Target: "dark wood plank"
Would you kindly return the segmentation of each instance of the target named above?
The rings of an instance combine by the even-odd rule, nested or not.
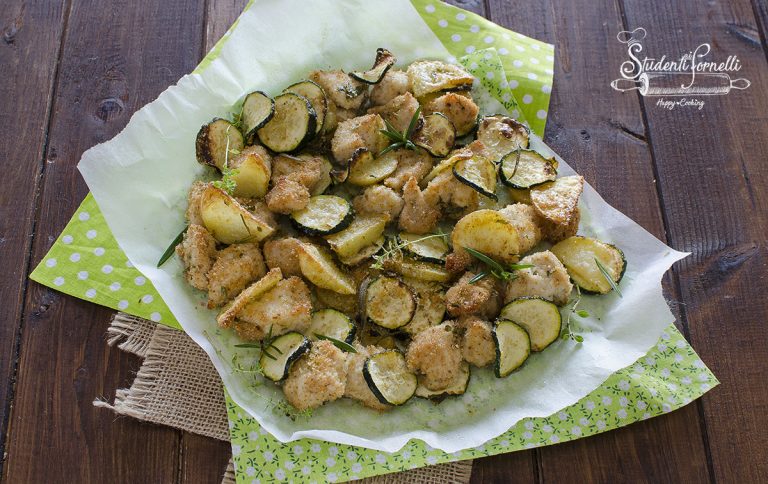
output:
[[[609,86],[625,54],[614,36],[623,29],[621,13],[612,1],[574,2],[554,0],[540,3],[491,1],[491,20],[526,34],[556,43],[555,81],[545,140],[599,191],[606,200],[659,238],[665,239],[661,211],[656,193],[651,153],[645,134],[640,106],[636,97],[617,95]],[[605,482],[621,478],[631,482],[700,482],[708,480],[704,439],[700,429],[696,407],[690,406],[670,415],[601,436],[539,449],[541,481]]]
[[[143,424],[131,419],[116,419],[110,412],[92,407],[94,396],[114,394],[114,389],[128,385],[139,365],[135,359],[105,345],[104,336],[110,311],[31,283],[25,302],[25,313],[16,392],[12,410],[4,478],[8,482],[169,482],[178,479],[180,432],[172,429]],[[71,7],[60,64],[36,230],[32,255],[33,264],[41,259],[88,190],[75,169],[82,151],[119,133],[133,112],[154,98],[171,83],[192,70],[200,57],[204,1],[148,0],[137,2],[74,1]],[[26,102],[33,104],[36,95],[31,94]],[[31,456],[45,456],[44,464]]]
[[[13,183],[4,183],[0,196],[0,272],[6,276],[0,287],[0,299],[3,303],[3,310],[0,314],[0,476],[2,472],[7,424],[13,394],[24,293],[27,283],[28,261],[40,173],[43,165],[43,155],[57,60],[65,16],[64,2],[9,0],[0,11],[0,27],[2,34],[0,41],[0,74],[0,130],[10,137],[0,145],[0,164],[4,178]]]
[[[231,447],[229,442],[224,442],[184,432],[182,436],[181,447],[181,467],[180,482],[219,482],[223,475],[231,455]],[[247,3],[247,0],[209,0],[206,4],[206,9],[202,56],[212,49],[240,14]]]
[[[715,480],[725,482],[768,482],[768,436],[764,431],[768,423],[768,389],[765,384],[768,334],[768,307],[765,303],[765,282],[768,278],[768,250],[765,245],[768,228],[768,169],[764,161],[768,148],[768,91],[768,68],[762,46],[747,36],[734,35],[733,26],[756,30],[753,7],[748,0],[734,0],[730,2],[702,4],[692,9],[673,1],[657,2],[656,8],[650,10],[632,2],[625,3],[628,26],[644,26],[649,33],[645,46],[650,55],[676,56],[705,42],[712,43],[712,59],[724,60],[728,55],[739,55],[743,68],[737,75],[753,82],[749,90],[707,97],[704,109],[675,109],[671,111],[657,107],[655,98],[643,98],[671,244],[678,249],[692,252],[692,256],[683,261],[676,272],[684,304],[684,312],[692,344],[724,384],[702,399]]]
[[[754,12],[758,27],[759,32],[755,32],[759,38],[758,41],[760,41],[767,58],[768,58],[768,1],[764,0],[752,0]]]

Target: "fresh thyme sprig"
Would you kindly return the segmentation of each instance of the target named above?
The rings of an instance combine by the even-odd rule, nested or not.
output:
[[[417,146],[410,140],[419,118],[421,110],[419,106],[411,119],[408,127],[405,132],[399,132],[392,124],[385,120],[386,129],[381,130],[379,131],[391,140],[391,144],[379,152],[377,156],[380,156],[392,150],[400,148],[405,148],[411,150],[416,150]]]
[[[584,339],[582,335],[575,333],[571,330],[571,319],[574,314],[579,317],[584,318],[591,316],[586,310],[577,310],[578,306],[581,301],[581,293],[579,287],[576,285],[576,291],[577,295],[568,311],[568,315],[566,319],[565,331],[562,336],[562,339],[570,339],[578,343],[582,343]]]
[[[348,343],[329,336],[326,336],[321,334],[315,333],[314,336],[319,340],[326,340],[330,342],[335,346],[341,350],[345,352],[352,353],[357,353],[357,350],[353,346]]]
[[[516,279],[517,275],[515,271],[532,267],[532,264],[511,264],[505,267],[490,257],[483,253],[474,249],[464,246],[464,250],[478,260],[485,264],[487,269],[474,276],[469,282],[471,285],[490,275],[499,280],[504,281],[510,281]]]
[[[430,239],[440,237],[447,241],[448,234],[440,231],[438,233],[429,235],[410,241],[405,241],[398,238],[390,238],[387,242],[385,250],[378,254],[373,256],[374,262],[371,266],[371,268],[380,270],[383,269],[384,263],[388,260],[392,259],[401,255],[403,249],[409,245],[421,242]]]
[[[223,179],[212,182],[214,186],[226,192],[230,195],[233,195],[236,188],[236,182],[234,178],[239,172],[237,169],[229,169],[229,157],[230,153],[237,155],[240,154],[240,150],[232,149],[230,147],[230,139],[228,133],[231,127],[231,125],[226,128],[225,132],[227,139],[225,150],[225,158],[224,165],[221,169]]]
[[[594,258],[596,264],[599,270],[615,292],[621,297],[624,298],[618,286],[611,275],[608,271],[606,267],[596,258]]]

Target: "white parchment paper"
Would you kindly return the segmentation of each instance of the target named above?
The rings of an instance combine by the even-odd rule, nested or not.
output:
[[[612,373],[634,362],[648,350],[673,318],[662,295],[660,283],[663,272],[684,255],[669,248],[608,204],[588,185],[582,200],[583,219],[580,233],[595,236],[623,248],[629,263],[622,285],[624,296],[585,297],[582,305],[592,316],[578,322],[586,343],[559,340],[541,354],[533,355],[522,370],[504,379],[495,379],[489,369],[474,371],[467,394],[436,405],[418,398],[388,414],[380,414],[345,399],[317,409],[310,418],[291,419],[275,409],[275,402],[283,399],[280,390],[247,370],[251,356],[232,347],[237,341],[231,332],[217,329],[214,312],[206,309],[201,295],[185,283],[180,265],[175,258],[157,270],[158,259],[183,226],[187,187],[205,170],[195,162],[194,139],[200,126],[215,116],[224,116],[243,95],[257,88],[273,95],[315,68],[361,69],[370,65],[376,48],[384,46],[393,51],[403,65],[423,57],[446,59],[450,56],[407,0],[376,2],[361,0],[262,0],[253,5],[242,17],[216,60],[200,73],[186,76],[134,115],[125,130],[110,141],[87,150],[78,166],[117,240],[131,262],[150,279],[186,332],[209,354],[233,400],[254,416],[265,429],[283,442],[306,437],[394,452],[414,437],[446,452],[475,447],[502,433],[522,418],[548,415],[577,401],[602,383]],[[535,136],[532,140],[533,148],[549,151]],[[560,158],[561,175],[572,172]]]

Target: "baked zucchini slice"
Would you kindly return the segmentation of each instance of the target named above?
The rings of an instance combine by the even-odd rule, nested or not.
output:
[[[226,165],[228,160],[242,150],[244,146],[244,140],[242,135],[238,129],[230,122],[224,119],[216,118],[209,123],[201,127],[196,138],[196,157],[198,162],[202,164],[206,164],[217,168],[221,171]]]
[[[492,335],[496,351],[496,359],[494,367],[495,374],[499,379],[507,376],[522,365],[527,359],[530,354],[531,348],[531,342],[528,334],[524,328],[512,321],[502,319],[495,324],[492,330]]]
[[[241,120],[243,132],[246,140],[251,143],[255,137],[257,131],[273,118],[275,111],[275,102],[263,92],[259,91],[255,91],[247,95],[244,100],[241,115]]]
[[[275,114],[264,126],[257,131],[259,139],[263,145],[275,152],[290,152],[298,150],[316,134],[317,115],[309,100],[306,97],[290,92],[279,95],[275,99]]]
[[[318,287],[326,289],[342,294],[356,294],[356,286],[355,282],[350,275],[342,271],[335,263],[330,255],[324,250],[322,250],[318,247],[308,243],[303,243],[298,255],[300,269],[305,278]]]
[[[353,342],[356,330],[356,326],[350,317],[339,311],[334,309],[329,308],[319,310],[312,313],[312,317],[308,333],[310,340],[314,341],[318,339],[316,335],[330,337],[350,344]]]
[[[408,286],[398,279],[391,277],[381,276],[370,283],[367,288],[365,298],[365,309],[367,318],[379,326],[388,329],[397,329],[407,324],[412,318],[416,308],[416,300],[413,292]]]
[[[557,177],[557,170],[553,159],[547,159],[537,152],[532,150],[518,149],[502,157],[501,163],[499,169],[499,175],[502,183],[512,188],[519,189],[525,189],[540,185],[550,181],[554,181]]]
[[[615,246],[592,238],[580,236],[572,236],[558,243],[550,249],[563,264],[574,282],[585,292],[599,294],[605,294],[611,291],[612,287],[596,262],[598,260],[617,286],[623,277],[626,269],[626,260],[622,251]]]
[[[395,63],[396,59],[391,52],[384,48],[377,48],[376,57],[373,66],[366,71],[354,71],[350,73],[351,77],[359,81],[369,84],[376,84],[381,81],[386,73]]]
[[[310,198],[308,205],[304,209],[296,211],[291,214],[291,218],[296,228],[308,235],[330,235],[341,231],[350,225],[354,217],[352,206],[348,201],[341,197],[333,195],[317,195]]]
[[[499,317],[505,320],[513,321],[525,329],[530,338],[530,349],[535,352],[542,351],[559,337],[562,323],[560,311],[554,303],[538,297],[522,297],[514,300],[507,304],[502,310]]]
[[[384,267],[388,270],[394,271],[405,277],[421,280],[421,281],[447,283],[451,278],[451,274],[441,265],[422,261],[417,261],[409,257],[401,257],[385,260]]]
[[[359,148],[353,154],[349,164],[349,173],[346,181],[354,185],[361,186],[369,186],[384,180],[396,170],[398,165],[398,158],[391,150],[378,157],[365,148]]]
[[[341,258],[351,257],[358,253],[364,248],[373,244],[381,237],[384,232],[388,219],[387,215],[379,214],[373,214],[369,215],[361,215],[354,218],[349,226],[340,232],[325,237],[332,250]]]
[[[278,337],[273,340],[271,344],[262,351],[259,362],[264,376],[275,382],[283,380],[287,377],[293,363],[310,350],[311,346],[310,340],[298,332],[290,332]]]
[[[399,245],[403,245],[403,250],[416,260],[444,265],[446,257],[450,250],[444,237],[431,237],[423,235],[401,232],[398,236]]]
[[[458,160],[452,167],[453,174],[455,178],[464,184],[469,186],[481,194],[496,201],[498,198],[495,192],[497,178],[495,165],[492,161],[480,155],[474,155],[473,157]]]
[[[395,350],[388,350],[369,357],[365,362],[363,368],[363,375],[368,386],[372,392],[382,404],[401,405],[407,402],[414,394],[418,385],[416,375],[408,370],[403,354]]]
[[[506,155],[511,152],[521,148],[528,148],[529,142],[529,130],[527,127],[513,119],[502,115],[495,115],[482,118],[478,126],[477,139],[482,142],[488,152],[492,154],[492,161],[498,163]]]
[[[472,85],[474,81],[474,77],[462,68],[456,65],[434,60],[415,61],[408,67],[407,72],[413,93],[415,97],[419,98],[433,92],[456,89],[471,89]]]
[[[421,378],[418,378],[419,383],[415,392],[415,396],[435,400],[440,400],[448,396],[465,394],[470,378],[470,365],[466,362],[462,362],[460,370],[455,379],[451,384],[444,389],[435,391],[429,389],[421,383]]]
[[[283,92],[290,93],[294,93],[305,97],[310,103],[315,112],[316,116],[315,134],[320,133],[323,128],[328,110],[328,104],[326,95],[322,88],[316,83],[310,80],[303,80],[292,85],[286,88]]]
[[[456,131],[454,126],[448,117],[438,112],[425,116],[421,128],[415,132],[413,142],[418,146],[425,149],[434,156],[439,157],[444,157],[448,155],[453,148],[456,136]]]
[[[260,241],[271,235],[275,231],[272,227],[266,224],[256,217],[236,200],[220,189],[209,185],[203,192],[200,199],[200,211],[203,224],[216,240],[225,244],[230,244]]]

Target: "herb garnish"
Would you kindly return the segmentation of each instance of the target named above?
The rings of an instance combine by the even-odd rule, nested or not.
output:
[[[623,298],[623,296],[618,286],[611,275],[608,271],[606,267],[596,258],[594,258],[595,262],[597,266],[600,271],[612,288],[619,296]]]
[[[159,260],[157,264],[158,268],[164,264],[173,254],[177,245],[181,242],[189,226],[185,226],[183,230],[175,237],[171,243],[166,249]]]
[[[442,238],[447,242],[448,235],[440,230],[438,233],[429,235],[410,241],[396,240],[392,238],[388,239],[384,251],[372,257],[375,261],[371,266],[371,268],[380,270],[383,269],[384,263],[388,260],[402,255],[402,249],[412,244],[418,243],[422,241],[438,237]]]
[[[233,345],[238,348],[259,348],[262,354],[268,358],[275,360],[278,359],[268,351],[273,350],[282,356],[283,352],[273,344],[276,338],[272,337],[272,331],[273,327],[270,326],[268,333],[264,339],[258,344],[252,343],[246,343]]]
[[[487,269],[474,276],[469,282],[471,285],[490,275],[499,280],[504,281],[510,281],[517,278],[515,271],[532,267],[532,264],[511,264],[506,267],[496,261],[482,252],[476,250],[468,247],[464,247],[465,251],[486,265]]]
[[[319,334],[315,332],[314,336],[319,340],[326,340],[330,342],[335,346],[341,350],[350,353],[357,353],[357,350],[350,344],[332,337]]]
[[[389,138],[393,142],[380,152],[376,156],[380,156],[394,149],[403,148],[411,150],[416,150],[417,146],[411,141],[411,137],[416,126],[421,112],[421,106],[415,112],[405,132],[400,132],[386,120],[384,120],[387,128],[379,131]]]
[[[224,166],[221,169],[222,175],[222,179],[213,182],[213,186],[226,192],[232,196],[236,188],[236,182],[234,178],[239,172],[237,169],[229,169],[229,154],[231,153],[236,155],[241,153],[240,151],[235,149],[230,149],[230,139],[228,134],[229,130],[232,126],[231,125],[226,128],[225,133],[227,137]]]
[[[581,300],[581,293],[579,287],[575,285],[577,295],[568,311],[568,315],[566,319],[565,331],[562,336],[562,339],[570,339],[578,343],[582,343],[584,340],[583,336],[572,332],[571,327],[571,318],[574,314],[582,318],[590,317],[590,314],[585,310],[576,310]]]

